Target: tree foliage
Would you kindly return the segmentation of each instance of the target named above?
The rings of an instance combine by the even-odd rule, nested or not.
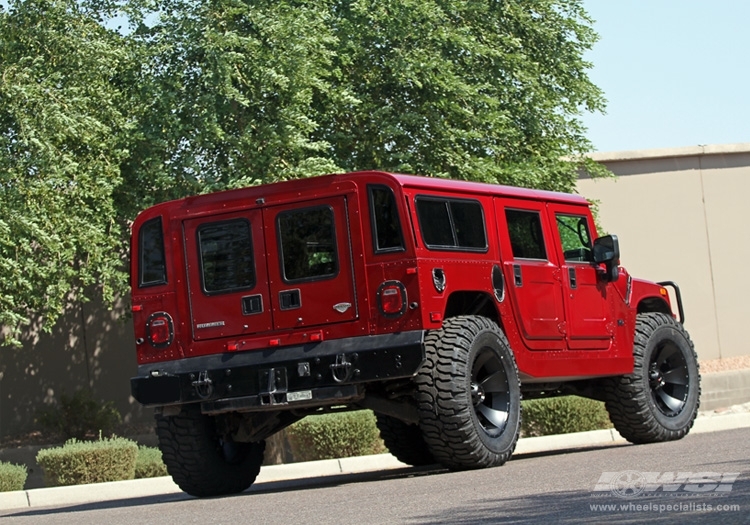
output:
[[[50,327],[72,295],[83,299],[94,284],[108,297],[127,288],[124,266],[129,221],[142,209],[154,203],[191,194],[344,170],[378,169],[570,191],[582,165],[600,175],[601,169],[581,156],[590,148],[578,115],[603,108],[602,94],[589,80],[583,54],[597,40],[579,0],[215,0],[10,0],[0,16],[0,321],[13,335],[30,316],[43,315]],[[112,16],[119,13],[129,16],[129,29],[112,29]]]
[[[151,27],[141,24],[131,37],[148,51],[139,83],[146,95],[134,154],[126,164],[129,200],[144,203],[136,198],[145,184],[157,190],[157,199],[325,173],[338,169],[324,150],[327,144],[310,136],[316,125],[311,105],[313,91],[320,89],[330,64],[332,38],[325,24],[325,11],[312,2],[293,3],[273,0],[251,2],[233,1],[196,2],[179,0],[159,1],[159,21]]]
[[[28,322],[29,316],[43,316],[51,322],[62,313],[71,293],[99,283],[105,297],[112,297],[113,284],[123,281],[122,250],[123,229],[116,219],[117,213],[112,197],[114,189],[121,184],[120,165],[129,154],[124,145],[130,124],[122,99],[118,71],[130,58],[120,35],[101,26],[96,19],[75,3],[41,0],[14,1],[0,17],[0,320],[6,328],[6,342],[13,342],[20,326]]]
[[[482,1],[450,0],[343,0],[334,3],[334,31],[337,41],[335,85],[350,92],[350,105],[336,100],[320,100],[318,137],[332,143],[331,155],[345,170],[373,166],[403,172],[568,191],[573,188],[577,174],[575,162],[568,162],[590,149],[581,124],[576,118],[582,110],[602,110],[603,100],[600,91],[588,80],[583,54],[597,39],[578,1],[568,0]]]

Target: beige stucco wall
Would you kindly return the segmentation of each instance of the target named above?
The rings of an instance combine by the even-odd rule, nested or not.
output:
[[[600,224],[609,233],[617,234],[620,240],[622,264],[635,276],[653,280],[674,280],[681,286],[686,313],[686,326],[694,339],[700,360],[750,355],[743,328],[750,316],[750,304],[744,298],[750,296],[750,283],[746,277],[745,262],[750,260],[750,245],[744,225],[750,224],[750,208],[746,201],[750,188],[750,143],[720,146],[702,146],[676,149],[591,155],[594,159],[605,164],[617,177],[604,180],[580,179],[578,191],[587,198],[599,201]]]
[[[136,371],[135,345],[132,326],[123,304],[112,310],[109,305],[74,302],[64,317],[49,334],[31,329],[24,335],[22,348],[0,347],[0,438],[28,431],[35,427],[34,420],[39,407],[52,402],[62,394],[71,395],[80,389],[89,389],[96,400],[112,401],[127,424],[151,424],[153,411],[141,407],[130,395],[129,379]]]

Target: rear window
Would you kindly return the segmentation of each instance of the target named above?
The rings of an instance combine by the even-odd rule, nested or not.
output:
[[[338,271],[338,261],[335,238],[334,217],[333,209],[327,206],[294,210],[280,213],[277,218],[277,227],[279,239],[281,263],[284,281],[289,282],[323,279],[335,276]]]
[[[205,224],[200,226],[197,231],[203,290],[207,294],[228,292],[249,289],[255,286],[255,272],[250,223],[244,219],[239,219],[228,221]]]
[[[444,250],[485,251],[487,247],[486,232],[482,207],[478,201],[458,199],[447,199],[419,196],[416,200],[417,213],[424,243],[429,249]]]
[[[375,252],[383,252],[402,251],[404,248],[402,231],[397,209],[395,197],[393,191],[389,188],[385,186],[371,186],[369,189],[370,203],[370,213],[374,239],[373,240]]]
[[[161,217],[157,217],[148,221],[142,225],[139,234],[139,287],[145,287],[163,284],[167,282],[163,235]]]

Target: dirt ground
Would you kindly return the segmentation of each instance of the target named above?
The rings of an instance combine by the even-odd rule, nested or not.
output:
[[[745,369],[750,369],[750,355],[734,357],[729,358],[699,361],[701,374],[726,371]]]

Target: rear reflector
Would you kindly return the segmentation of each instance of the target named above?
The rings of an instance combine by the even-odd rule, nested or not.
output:
[[[164,348],[170,345],[174,337],[174,330],[171,316],[165,312],[157,312],[150,316],[146,324],[146,329],[147,339],[154,348]]]
[[[407,304],[407,296],[405,287],[400,281],[385,281],[380,285],[377,296],[379,308],[382,315],[389,318],[402,316],[405,313]]]

